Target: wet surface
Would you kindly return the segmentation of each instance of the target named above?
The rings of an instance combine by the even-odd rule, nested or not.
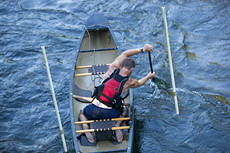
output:
[[[69,100],[68,94],[71,69],[74,61],[74,56],[83,28],[88,17],[95,13],[100,13],[107,17],[122,50],[141,47],[146,43],[152,44],[154,49],[152,55],[153,68],[156,72],[158,81],[154,84],[149,81],[143,86],[134,90],[135,116],[135,152],[228,152],[230,148],[230,64],[230,45],[229,41],[230,37],[229,19],[230,5],[229,1],[163,1],[114,1],[110,0],[103,2],[53,0],[47,1],[32,1],[24,0],[20,1],[9,0],[0,2],[0,42],[1,46],[0,61],[1,70],[0,77],[1,92],[0,97],[0,152],[64,152],[59,134],[57,121],[41,49],[42,45],[46,46],[47,55],[52,77],[69,152],[74,152],[70,123]],[[180,115],[176,115],[172,93],[171,83],[161,8],[163,4],[166,7],[175,78],[179,103]],[[136,67],[131,77],[138,79],[145,76],[150,71],[148,59],[148,54],[140,54],[134,56]]]

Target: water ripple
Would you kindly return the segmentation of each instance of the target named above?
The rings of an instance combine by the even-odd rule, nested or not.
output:
[[[100,13],[107,17],[122,50],[141,47],[146,43],[153,44],[153,50],[151,54],[153,62],[153,67],[157,75],[157,80],[155,84],[148,82],[143,86],[134,90],[135,116],[135,133],[134,152],[228,152],[230,136],[230,91],[229,76],[230,72],[229,51],[230,46],[229,39],[230,30],[229,9],[230,4],[228,0],[220,1],[143,1],[117,1],[111,0],[103,1],[89,1],[83,0],[73,1],[68,0],[32,1],[24,0],[20,1],[10,0],[0,2],[0,43],[1,47],[0,60],[0,83],[2,91],[0,95],[0,152],[64,152],[59,134],[57,120],[41,50],[42,45],[46,46],[47,53],[58,104],[69,151],[74,153],[68,99],[70,74],[78,42],[86,21],[91,14]],[[169,68],[167,56],[161,9],[162,5],[166,5],[169,32],[179,104],[180,115],[176,115],[171,86]],[[148,54],[140,54],[133,57],[137,62],[132,78],[139,79],[146,75],[149,70]]]

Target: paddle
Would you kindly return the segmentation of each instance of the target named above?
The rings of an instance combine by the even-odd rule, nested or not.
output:
[[[152,80],[151,85],[155,85],[154,84],[158,86],[160,88],[166,90],[168,88],[169,88],[170,85],[165,81],[164,80],[164,79],[154,76],[156,77],[152,78]],[[152,62],[151,57],[151,56],[150,52],[148,52],[149,57],[150,69],[153,74]]]
[[[150,68],[152,74],[153,72],[152,64],[150,52],[148,52],[149,58]],[[152,81],[155,82],[155,78],[156,77],[152,78]]]

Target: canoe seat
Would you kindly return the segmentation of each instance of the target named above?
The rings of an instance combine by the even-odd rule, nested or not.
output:
[[[81,76],[85,76],[94,75],[104,74],[106,73],[108,69],[110,64],[100,64],[96,65],[82,66],[76,66],[76,69],[81,69],[88,68],[88,73],[75,74],[75,78],[77,75],[77,77]]]
[[[117,118],[109,119],[93,120],[83,121],[75,122],[75,125],[86,124],[90,124],[90,128],[92,129],[84,130],[77,130],[76,133],[83,133],[90,132],[107,131],[123,129],[127,129],[131,128],[128,126],[124,126],[116,127],[115,125],[117,120],[118,121],[126,121],[130,120],[130,117],[125,117],[123,118]]]
[[[129,121],[130,119],[130,117],[126,117],[124,118],[119,118],[107,119],[95,120],[83,121],[75,122],[75,125],[86,124],[90,124],[90,129],[86,130],[77,130],[76,133],[97,132],[95,133],[96,139],[96,140],[100,141],[107,140],[114,140],[116,139],[113,132],[115,130],[123,130],[122,133],[124,137],[126,133],[124,130],[130,128],[130,126],[124,126],[116,127],[116,122],[119,121]]]
[[[95,120],[95,121],[90,123],[90,128],[93,129],[98,132],[99,131],[108,131],[112,130],[112,127],[115,127],[116,121],[108,119],[103,119],[105,120]]]
[[[97,65],[92,65],[92,67],[89,67],[88,70],[89,73],[92,73],[92,75],[103,74],[105,74],[106,73],[108,69],[108,65],[104,64],[101,64]]]
[[[78,95],[84,97],[91,97],[92,95],[92,91],[88,90],[82,89],[75,84],[74,85],[73,94],[76,95]],[[77,98],[77,100],[84,103],[88,103],[92,101],[87,101],[83,99]]]

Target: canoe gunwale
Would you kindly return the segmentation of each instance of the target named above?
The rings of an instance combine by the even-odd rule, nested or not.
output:
[[[133,148],[133,146],[132,148],[133,144],[134,138],[133,139],[134,133],[134,113],[133,98],[133,89],[131,88],[130,88],[129,92],[130,90],[129,96],[130,94],[130,124],[129,135],[129,139],[127,153],[131,153]]]
[[[77,51],[75,55],[74,62],[72,69],[71,76],[72,76],[70,80],[70,86],[69,90],[70,89],[69,95],[70,99],[69,97],[70,104],[69,102],[70,106],[69,104],[70,109],[71,125],[72,132],[74,144],[74,147],[76,152],[80,150],[79,149],[77,141],[77,134],[76,136],[74,121],[75,123],[74,118],[74,116],[73,111],[74,113],[73,106],[73,90],[74,86],[73,85],[75,70],[76,65],[75,64],[77,60],[78,55],[81,43],[84,38],[84,33],[85,35],[86,30],[84,29],[81,35],[81,37],[79,42],[80,42],[78,46]]]

